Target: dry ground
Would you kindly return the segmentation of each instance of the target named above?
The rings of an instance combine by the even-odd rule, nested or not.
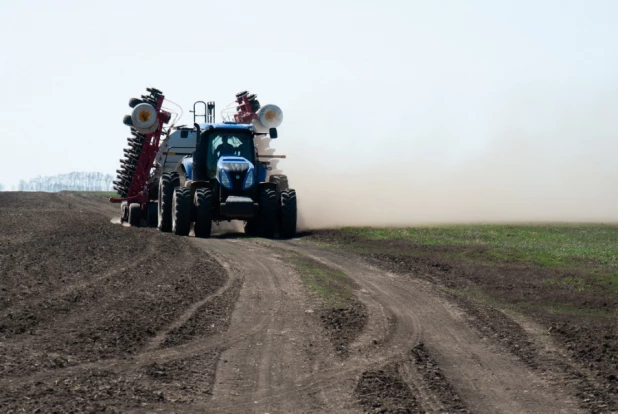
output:
[[[376,412],[383,413],[464,412],[484,413],[611,412],[617,408],[615,360],[607,356],[615,351],[615,326],[582,326],[569,319],[543,320],[531,314],[513,314],[456,292],[482,285],[500,293],[507,269],[483,270],[445,262],[437,251],[430,258],[398,255],[407,246],[393,245],[389,254],[358,254],[341,247],[351,242],[339,232],[320,232],[286,241],[247,238],[238,234],[223,234],[208,240],[178,237],[151,229],[123,227],[109,222],[118,210],[101,197],[76,194],[0,193],[0,412],[171,412],[268,413]],[[535,291],[541,301],[547,293]]]

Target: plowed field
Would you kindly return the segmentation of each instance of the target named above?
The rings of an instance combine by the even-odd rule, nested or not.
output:
[[[351,241],[339,232],[316,232],[289,240],[266,240],[233,233],[219,234],[207,240],[161,233],[155,229],[127,227],[111,223],[119,210],[101,197],[69,193],[4,193],[0,193],[0,412],[70,412],[375,413],[471,412],[480,413],[610,412],[617,410],[616,371],[616,325],[602,317],[587,337],[580,332],[569,332],[570,320],[547,320],[524,314],[511,314],[493,305],[454,293],[463,286],[498,286],[502,269],[487,270],[439,261],[439,252],[422,258],[398,255],[407,247],[398,243],[386,246],[392,254],[363,254],[345,248]],[[539,302],[552,292],[536,292]]]

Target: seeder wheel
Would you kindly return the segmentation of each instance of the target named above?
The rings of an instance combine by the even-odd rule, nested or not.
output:
[[[133,203],[129,205],[128,223],[129,221],[130,226],[139,227],[141,223],[141,205],[137,203]]]

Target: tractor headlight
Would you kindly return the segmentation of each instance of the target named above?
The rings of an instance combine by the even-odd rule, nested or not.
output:
[[[228,172],[224,169],[220,169],[220,181],[223,186],[228,189],[232,189],[232,182]]]
[[[254,185],[255,180],[254,175],[255,177],[255,173],[253,168],[251,168],[247,171],[246,176],[243,185],[243,190],[246,190],[250,188]]]

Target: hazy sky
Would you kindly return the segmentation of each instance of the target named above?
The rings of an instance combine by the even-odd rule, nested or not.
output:
[[[0,182],[9,188],[21,179],[77,171],[115,172],[129,131],[122,123],[130,96],[139,96],[147,86],[155,86],[184,108],[183,123],[193,123],[189,113],[194,100],[216,100],[219,110],[232,101],[235,93],[246,88],[259,95],[260,102],[280,104],[285,115],[276,149],[290,157],[279,165],[301,182],[311,181],[312,174],[344,174],[358,172],[358,178],[388,173],[388,165],[414,165],[417,169],[399,170],[398,177],[457,170],[498,152],[516,152],[523,147],[532,154],[558,160],[563,171],[573,172],[579,161],[594,165],[594,177],[616,180],[618,121],[618,1],[576,1],[480,1],[276,1],[113,1],[95,2],[59,1],[3,1],[0,6],[1,63],[0,68],[0,124],[3,131]],[[555,174],[555,169],[541,170],[540,174]]]

